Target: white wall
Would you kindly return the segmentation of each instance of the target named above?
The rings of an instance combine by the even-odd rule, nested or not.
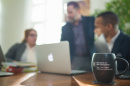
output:
[[[31,27],[31,11],[33,11],[29,9],[31,9],[32,2],[31,4],[32,0],[1,0],[2,9],[1,11],[2,15],[0,14],[2,16],[0,16],[2,23],[1,21],[0,32],[0,43],[2,46],[2,48],[5,54],[9,48],[14,44],[18,42],[22,42],[21,41],[23,38],[23,33],[26,28]],[[105,7],[105,3],[111,0],[90,0],[90,9],[92,14],[95,10],[96,9],[104,9]],[[65,2],[73,1],[71,0],[63,0],[63,3],[67,3]],[[82,0],[72,0],[74,1],[80,1]]]
[[[82,0],[63,0],[63,3],[67,3],[71,1],[84,1]]]
[[[0,1],[0,45],[1,43],[1,0]]]
[[[14,44],[18,42],[21,42],[21,39],[22,41],[24,29],[30,26],[29,19],[30,18],[29,15],[26,14],[30,14],[27,12],[30,12],[28,8],[30,1],[31,0],[1,0],[2,10],[1,9],[2,16],[1,14],[2,19],[0,32],[1,36],[0,34],[1,39],[0,43],[2,46],[3,52],[6,53],[9,48]]]
[[[93,14],[96,9],[100,9],[101,10],[105,9],[105,5],[106,3],[112,1],[110,0],[90,0],[90,13]]]

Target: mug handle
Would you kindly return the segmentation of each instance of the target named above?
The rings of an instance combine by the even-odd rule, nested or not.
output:
[[[123,60],[121,61],[125,62],[126,68],[122,73],[117,73],[114,75],[118,76],[123,75],[129,70],[129,65],[128,61],[122,58],[116,58],[115,61],[119,60]]]

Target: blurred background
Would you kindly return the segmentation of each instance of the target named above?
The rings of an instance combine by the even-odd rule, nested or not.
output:
[[[6,53],[9,48],[14,44],[18,42],[21,42],[24,34],[24,30],[31,27],[35,29],[38,33],[37,45],[49,43],[59,42],[60,41],[61,33],[61,28],[65,23],[67,20],[67,2],[72,1],[72,0],[0,0],[0,44],[2,47],[4,53]],[[99,13],[108,10],[110,10],[114,12],[119,15],[120,19],[120,29],[122,29],[126,34],[130,34],[130,16],[129,18],[130,10],[130,1],[128,0],[73,0],[79,2],[80,7],[81,9],[81,14],[85,16],[95,16]]]

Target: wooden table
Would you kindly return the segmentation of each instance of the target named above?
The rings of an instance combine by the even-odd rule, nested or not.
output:
[[[21,74],[16,74],[12,76],[4,77],[0,77],[0,86],[130,86],[130,80],[125,80],[117,79],[113,80],[116,81],[116,85],[102,85],[92,84],[92,81],[95,80],[92,73],[89,73],[72,76],[62,75],[51,74],[43,73],[19,73]]]

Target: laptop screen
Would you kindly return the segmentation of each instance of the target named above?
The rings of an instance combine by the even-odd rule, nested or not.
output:
[[[101,34],[95,42],[94,44],[95,44],[96,49],[98,53],[111,53],[107,45],[107,43],[103,34]]]

